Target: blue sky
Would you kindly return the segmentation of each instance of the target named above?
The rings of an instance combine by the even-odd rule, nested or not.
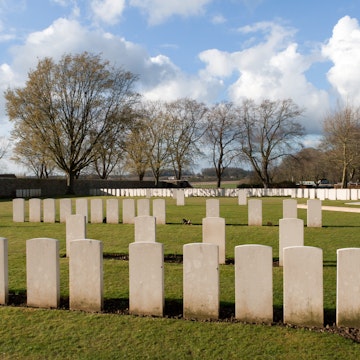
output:
[[[145,98],[171,100],[183,97],[189,97],[211,104],[224,100],[240,102],[246,97],[259,101],[265,98],[276,99],[291,98],[307,111],[300,120],[310,135],[317,136],[321,133],[322,118],[340,101],[349,101],[355,105],[360,105],[360,0],[304,0],[300,1],[280,0],[0,0],[0,87],[2,92],[6,89],[24,85],[29,70],[35,68],[39,58],[50,56],[57,59],[67,52],[76,53],[86,51],[102,54],[104,58],[139,75],[139,89]],[[3,97],[0,95],[0,136],[8,138],[12,127],[6,116]]]

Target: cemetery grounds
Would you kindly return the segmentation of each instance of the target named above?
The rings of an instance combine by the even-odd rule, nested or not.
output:
[[[336,294],[336,249],[360,246],[360,214],[323,211],[323,228],[304,228],[304,245],[318,247],[323,250],[324,272],[324,311],[325,323],[323,328],[304,328],[282,324],[282,268],[277,266],[278,254],[278,226],[282,213],[282,198],[263,198],[263,226],[247,227],[247,206],[239,206],[236,198],[220,198],[220,216],[226,219],[226,265],[220,265],[220,321],[198,321],[184,320],[182,316],[182,249],[184,244],[201,241],[202,233],[201,225],[205,212],[206,198],[185,198],[185,206],[176,206],[175,199],[166,199],[167,224],[157,226],[157,241],[164,244],[165,264],[165,314],[163,318],[133,316],[128,314],[129,285],[128,280],[128,247],[134,237],[134,226],[125,224],[87,224],[87,238],[103,241],[104,261],[104,311],[100,313],[88,313],[69,310],[68,260],[65,256],[65,225],[58,221],[54,224],[42,223],[12,223],[12,200],[1,200],[0,205],[0,237],[8,238],[9,266],[9,305],[0,307],[0,359],[215,359],[360,359],[360,335],[357,329],[339,329],[335,327]],[[234,320],[234,247],[242,244],[259,244],[272,246],[273,252],[274,323],[265,325],[246,324]],[[61,308],[48,310],[26,307],[26,262],[25,253],[26,239],[48,237],[60,240]],[[323,201],[323,205],[348,206],[339,201]],[[298,217],[306,221],[306,210],[298,209]],[[182,225],[182,218],[191,219],[192,225]],[[119,198],[120,212],[118,217],[122,218],[121,207],[122,198]],[[298,199],[299,204],[306,203],[306,199]]]

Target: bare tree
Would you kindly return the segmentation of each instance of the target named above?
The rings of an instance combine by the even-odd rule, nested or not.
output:
[[[114,129],[110,129],[99,142],[95,145],[95,155],[92,167],[101,179],[107,179],[112,172],[117,168],[124,159],[125,155],[125,146],[126,138],[135,116],[131,108],[126,108],[120,113],[115,115],[113,122]],[[133,98],[134,103],[131,105],[135,105],[136,97]]]
[[[238,109],[230,102],[224,102],[216,105],[211,108],[206,117],[207,121],[205,136],[205,141],[210,147],[211,160],[214,166],[217,178],[217,187],[220,187],[223,173],[231,164],[238,155],[237,147],[239,139],[239,127],[235,126],[238,120]]]
[[[304,128],[295,120],[304,112],[290,99],[276,101],[264,100],[258,104],[251,100],[245,100],[242,105],[239,119],[240,141],[240,149],[243,156],[251,165],[254,171],[266,189],[271,183],[271,167],[282,157],[288,155],[301,147],[301,139],[304,134]]]
[[[358,159],[360,154],[360,147],[359,143],[360,139],[360,108],[353,107],[348,104],[344,106],[338,106],[338,108],[324,118],[323,129],[323,146],[330,152],[332,158],[341,169],[341,183],[343,188],[346,188],[349,179],[353,170],[358,163]]]
[[[320,149],[314,148],[305,148],[294,154],[284,157],[281,162],[276,168],[276,173],[274,177],[276,181],[288,181],[295,182],[307,180],[311,180],[315,182],[323,178],[333,179],[333,173],[329,167],[325,152]]]
[[[124,146],[124,150],[126,154],[125,159],[125,165],[127,170],[135,172],[137,174],[139,181],[143,181],[146,172],[149,168],[149,145],[147,142],[147,131],[145,127],[142,122],[142,119],[137,118],[132,125],[129,131],[126,136]]]
[[[4,137],[0,137],[0,160],[5,157],[8,151],[10,144],[8,139]]]
[[[41,148],[47,149],[47,153],[58,168],[65,172],[67,179],[67,193],[73,193],[74,178],[96,158],[97,145],[111,132],[116,135],[122,129],[114,124],[115,115],[121,112],[122,108],[132,102],[134,94],[132,87],[137,78],[134,74],[112,66],[97,55],[92,55],[86,52],[78,55],[64,55],[56,64],[52,58],[46,58],[39,61],[36,69],[29,72],[28,79],[25,87],[6,91],[5,95],[7,112],[9,117],[15,124],[14,138],[18,133],[26,133],[30,128],[30,133]]]
[[[168,131],[167,137],[169,144],[169,154],[171,159],[171,163],[177,180],[181,180],[184,169],[194,163],[194,159],[201,153],[200,140],[203,135],[205,130],[204,119],[207,109],[204,104],[198,102],[187,98],[183,98],[166,104],[167,127]]]
[[[164,103],[157,101],[148,101],[143,103],[143,108],[141,112],[141,119],[138,125],[142,128],[141,132],[142,138],[138,146],[142,146],[146,153],[146,160],[153,174],[155,185],[159,184],[160,177],[162,172],[170,163],[169,131],[169,123],[165,113]]]

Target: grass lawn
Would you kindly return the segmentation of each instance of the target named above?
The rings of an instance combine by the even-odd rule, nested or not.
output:
[[[347,329],[340,332],[334,327],[336,299],[336,249],[348,247],[360,247],[360,214],[323,211],[323,228],[305,228],[305,245],[322,247],[324,260],[324,295],[325,327],[321,329],[305,329],[282,324],[282,268],[273,267],[274,285],[274,325],[246,324],[234,321],[234,265],[220,265],[220,321],[191,321],[182,319],[182,264],[175,261],[165,263],[165,318],[128,316],[128,262],[112,256],[118,254],[127,254],[129,243],[133,241],[134,225],[89,224],[87,232],[89,238],[103,241],[104,257],[104,285],[105,308],[103,313],[94,314],[68,310],[68,261],[65,257],[65,225],[58,222],[54,224],[36,223],[12,223],[12,201],[0,201],[0,236],[9,239],[9,284],[10,306],[0,306],[0,359],[230,359],[360,359],[360,344],[346,337]],[[46,310],[26,307],[26,266],[25,251],[26,239],[48,236],[60,240],[61,296],[61,308],[57,310]],[[226,258],[233,261],[235,246],[245,244],[262,244],[272,246],[274,260],[278,259],[278,224],[282,214],[282,198],[263,198],[263,227],[247,227],[247,206],[238,206],[236,198],[220,198],[220,215],[226,219]],[[164,243],[165,258],[177,258],[182,254],[183,244],[201,241],[201,223],[205,213],[205,198],[186,198],[186,205],[177,207],[174,199],[167,199],[167,224],[157,226],[157,241]],[[344,202],[324,201],[324,205],[344,206]],[[189,226],[182,225],[182,218],[190,218],[193,225]],[[299,209],[298,216],[306,221],[306,211]],[[299,203],[306,203],[306,199],[298,199]]]

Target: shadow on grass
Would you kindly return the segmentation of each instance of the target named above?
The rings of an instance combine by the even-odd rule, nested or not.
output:
[[[324,260],[323,262],[323,266],[326,267],[336,267],[337,265],[337,261],[335,260],[332,261],[328,260]]]
[[[327,225],[323,225],[322,228],[328,228],[326,229],[337,228],[359,228],[360,226],[360,225],[330,225],[332,226]]]
[[[333,326],[336,322],[336,309],[332,309],[326,308],[324,310],[324,323],[326,327],[326,325]]]
[[[129,315],[129,298],[111,298],[104,300],[104,306],[103,313],[125,315]],[[178,319],[183,318],[183,299],[165,299],[164,317]],[[235,316],[235,303],[221,301],[219,311],[219,321],[236,321]],[[16,290],[9,293],[8,305],[13,306],[26,307],[27,305],[26,290],[22,289]],[[324,326],[333,326],[336,322],[336,309],[328,308],[324,308]],[[273,323],[278,324],[283,324],[284,319],[283,314],[284,309],[282,305],[273,305]],[[61,297],[60,302],[59,309],[69,310],[69,296]]]

